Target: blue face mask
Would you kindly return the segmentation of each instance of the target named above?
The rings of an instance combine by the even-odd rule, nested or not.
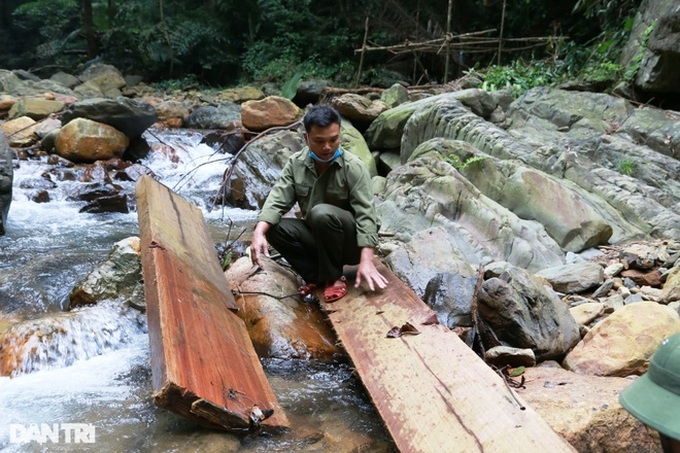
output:
[[[325,163],[331,162],[333,160],[342,155],[342,151],[339,147],[334,154],[333,156],[326,160],[324,160],[317,156],[313,151],[309,150],[309,156],[314,160],[318,162]]]

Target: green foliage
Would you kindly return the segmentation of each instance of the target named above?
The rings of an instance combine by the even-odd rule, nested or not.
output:
[[[584,68],[581,74],[584,80],[591,82],[598,82],[613,81],[617,80],[622,70],[621,65],[607,60],[605,60],[593,66],[588,66]]]
[[[624,158],[619,161],[618,165],[618,169],[620,173],[627,176],[631,176],[635,170],[637,166],[637,162],[635,160],[628,158]]]
[[[486,158],[483,156],[470,156],[463,162],[455,153],[451,153],[444,157],[445,161],[451,165],[458,170],[463,170],[475,163],[483,160]]]
[[[12,13],[12,20],[14,28],[21,36],[24,48],[29,52],[34,64],[45,59],[53,59],[66,49],[77,48],[84,48],[85,44],[79,37],[79,2],[75,0],[34,0],[21,5]]]
[[[655,27],[657,21],[653,21],[645,30],[640,37],[640,42],[638,50],[636,54],[629,63],[624,74],[624,81],[632,82],[641,66],[642,60],[648,47],[649,38]]]
[[[195,87],[200,84],[196,76],[192,74],[190,74],[178,79],[167,79],[157,82],[153,83],[152,86],[157,89],[167,91],[178,91],[185,90],[190,88]]]
[[[292,100],[295,96],[302,79],[302,73],[297,72],[283,85],[281,89],[280,96],[290,100]]]
[[[526,63],[520,60],[516,60],[508,66],[492,66],[484,75],[484,81],[481,88],[490,92],[506,88],[510,88],[515,96],[523,93],[532,88],[539,86],[553,85],[560,80],[560,75],[555,66],[548,61],[539,61],[530,63]]]

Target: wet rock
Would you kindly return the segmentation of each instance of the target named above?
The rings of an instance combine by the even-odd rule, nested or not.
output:
[[[632,374],[642,374],[647,370],[650,358],[664,339],[680,331],[680,316],[674,311],[665,306],[650,302],[639,302],[621,307],[590,330],[583,339],[565,358],[563,364],[567,369],[583,374],[602,376],[618,376],[622,377]]]
[[[200,107],[193,111],[189,115],[185,120],[185,127],[197,129],[228,129],[232,123],[236,121],[241,121],[241,106],[232,102],[222,102],[216,106],[210,105]]]
[[[538,367],[525,369],[525,388],[516,390],[519,396],[541,415],[548,425],[575,448],[578,452],[625,452],[659,452],[658,434],[653,430],[648,429],[618,404],[618,396],[620,391],[632,382],[628,379],[613,377],[599,377],[582,375],[567,371],[558,367]]]
[[[261,357],[294,358],[312,358],[329,359],[340,353],[331,329],[316,304],[304,304],[298,293],[299,282],[291,271],[270,260],[265,260],[265,271],[256,272],[257,268],[253,266],[248,257],[242,257],[230,266],[225,273],[229,286],[235,293],[235,300],[240,309],[237,315],[244,320],[255,349]]]
[[[587,262],[567,265],[550,268],[537,272],[537,275],[547,280],[552,286],[554,290],[563,293],[580,293],[599,285],[604,281],[604,274],[603,269],[599,264]]]
[[[485,351],[484,358],[485,362],[500,369],[506,366],[515,367],[523,366],[528,367],[532,367],[536,365],[536,358],[532,349],[522,349],[503,346],[497,346]]]
[[[68,310],[78,306],[94,304],[107,300],[113,300],[124,301],[138,295],[142,286],[140,241],[138,237],[131,237],[115,243],[106,260],[102,263],[73,288],[70,292]],[[144,298],[133,300],[136,305],[144,305]]]
[[[548,288],[542,280],[519,268],[512,268],[497,278],[485,280],[480,290],[478,301],[479,316],[491,329],[496,336],[483,335],[486,344],[495,345],[495,337],[504,345],[519,348],[529,348],[533,350],[538,361],[561,357],[580,341],[578,326],[565,305],[553,291]]]
[[[135,314],[112,304],[103,304],[98,306],[86,307],[66,313],[46,315],[41,318],[16,322],[4,334],[0,334],[0,376],[16,376],[40,370],[68,366],[77,361],[84,360],[115,350],[127,344],[134,334],[144,330],[144,321]]]
[[[108,125],[83,118],[76,118],[62,128],[56,140],[55,145],[56,152],[61,156],[73,162],[93,162],[97,160],[103,160],[122,156],[129,143],[128,136]]]
[[[129,213],[128,198],[126,194],[115,194],[113,195],[99,197],[96,199],[91,201],[79,210],[80,213],[103,213],[110,212]]]
[[[301,150],[304,146],[304,140],[300,132],[286,130],[267,135],[249,145],[234,165],[232,176],[228,183],[228,192],[224,195],[227,202],[233,206],[249,209],[259,209],[263,204],[273,185],[278,179],[288,159],[292,154]]]
[[[175,100],[164,100],[154,107],[159,121],[164,122],[172,127],[180,127],[184,124],[184,120],[188,117],[190,113],[188,108],[182,102]]]
[[[303,113],[301,109],[288,99],[277,96],[270,96],[258,101],[248,101],[242,104],[241,109],[241,120],[244,127],[249,130],[259,132],[274,127],[287,126],[302,118]]]

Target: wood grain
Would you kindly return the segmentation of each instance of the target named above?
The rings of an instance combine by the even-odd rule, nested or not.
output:
[[[263,410],[274,410],[273,415],[262,422],[261,427],[272,430],[288,426],[288,421],[269,384],[242,320],[233,313],[238,309],[220,268],[213,242],[200,210],[152,178],[144,175],[137,184],[138,214],[141,239],[143,273],[149,333],[154,400],[158,405],[209,426],[232,430],[248,429],[251,425],[250,414],[254,405]]]

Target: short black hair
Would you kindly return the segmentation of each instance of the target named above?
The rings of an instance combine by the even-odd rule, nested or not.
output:
[[[320,104],[310,107],[304,117],[303,121],[306,132],[309,133],[313,126],[322,127],[326,127],[336,123],[341,126],[341,117],[338,111],[330,105],[324,104]]]

